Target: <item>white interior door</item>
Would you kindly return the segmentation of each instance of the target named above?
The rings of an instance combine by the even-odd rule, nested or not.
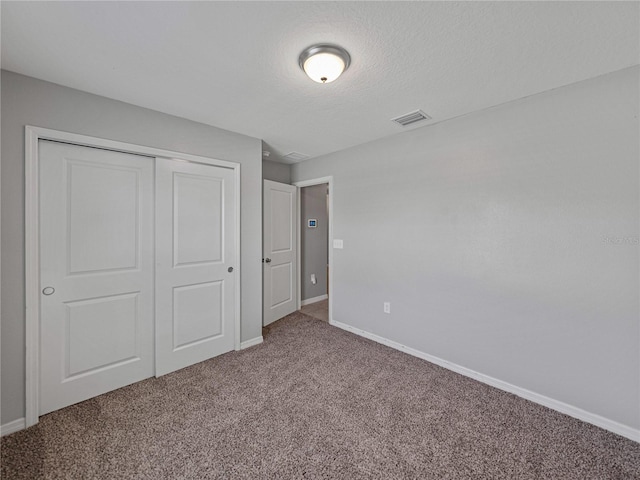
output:
[[[297,228],[296,219],[296,202],[297,188],[290,185],[264,180],[263,199],[263,325],[267,325],[297,310],[296,291],[297,274],[296,265],[297,260],[296,253],[297,244],[296,237]]]
[[[39,141],[41,311],[40,338],[40,415],[152,376],[153,370],[153,158],[47,141]]]
[[[235,309],[236,245],[235,172],[229,168],[158,158],[156,164],[156,377],[232,350],[235,339]]]

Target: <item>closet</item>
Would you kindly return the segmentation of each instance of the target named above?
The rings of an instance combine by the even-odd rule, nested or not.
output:
[[[39,345],[39,415],[43,414],[153,376],[159,376],[232,350],[235,344],[237,249],[236,169],[219,165],[148,156],[45,140],[38,141],[40,304]]]

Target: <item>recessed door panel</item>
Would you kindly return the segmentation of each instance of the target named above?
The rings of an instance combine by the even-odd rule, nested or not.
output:
[[[276,307],[292,300],[293,296],[291,289],[293,281],[292,280],[293,275],[291,263],[285,263],[271,268],[271,306]]]
[[[236,215],[235,210],[235,171],[229,168],[157,158],[156,170],[156,376],[161,375],[210,358],[233,349],[235,344],[235,282],[237,265],[233,263],[236,257],[235,246]]]
[[[223,333],[224,303],[224,296],[223,289],[225,284],[221,281],[190,285],[174,288],[174,296],[173,300],[174,350],[184,348],[198,342],[209,340]]]
[[[173,178],[174,204],[174,266],[182,265],[212,262],[224,262],[223,236],[224,226],[224,206],[223,183],[220,178],[203,177],[184,173],[174,173]],[[209,209],[202,208],[205,204]]]
[[[137,360],[137,333],[139,320],[138,307],[138,292],[126,294],[66,303],[67,311],[66,374],[65,380],[103,368],[108,368],[116,366],[123,362]]]
[[[68,197],[67,201],[68,245],[68,272],[72,274],[137,268],[139,247],[139,205],[140,189],[139,172],[128,168],[121,168],[116,165],[108,165],[84,162],[76,160],[66,160]]]
[[[153,261],[153,158],[73,145],[39,141],[40,237],[41,313],[40,336],[40,415],[149,377],[153,375]]]
[[[270,228],[272,248],[272,252],[289,252],[294,248],[293,241],[293,216],[295,209],[294,200],[294,192],[277,189],[271,189],[271,228]]]

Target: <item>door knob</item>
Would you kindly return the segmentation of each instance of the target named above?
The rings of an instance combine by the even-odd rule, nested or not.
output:
[[[42,291],[43,294],[49,296],[47,295],[52,295],[55,291],[56,290],[52,287],[45,287]]]
[[[233,272],[234,268],[233,270],[233,267],[228,267],[228,271],[229,273]]]
[[[266,258],[265,261],[267,263],[271,263],[272,260],[270,258]]]

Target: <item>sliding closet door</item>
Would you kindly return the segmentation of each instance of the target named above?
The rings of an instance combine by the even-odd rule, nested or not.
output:
[[[153,375],[153,260],[153,158],[66,144],[39,141],[40,247],[41,289],[40,360],[40,414],[44,414],[149,377]]]
[[[232,169],[222,167],[158,158],[156,164],[156,377],[229,351],[234,348],[235,305],[236,243],[235,175]]]

